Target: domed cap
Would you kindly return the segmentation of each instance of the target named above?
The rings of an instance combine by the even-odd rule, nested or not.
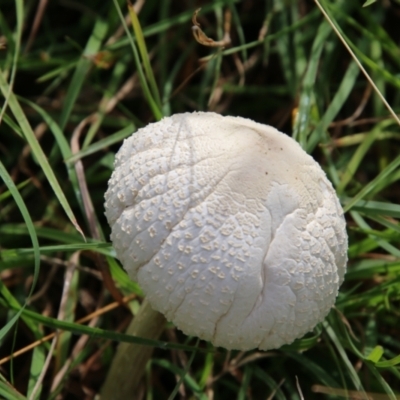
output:
[[[223,117],[216,113],[196,113],[175,114],[147,126],[125,140],[116,156],[115,167],[105,197],[106,216],[112,229],[111,238],[118,257],[132,280],[139,282],[152,306],[186,334],[196,336],[228,349],[277,348],[303,336],[325,317],[333,305],[344,276],[347,259],[347,237],[343,212],[333,188],[320,167],[293,139],[271,127],[238,117]]]

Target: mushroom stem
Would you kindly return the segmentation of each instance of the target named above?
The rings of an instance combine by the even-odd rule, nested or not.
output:
[[[153,351],[152,347],[138,344],[124,343],[120,343],[101,391],[101,400],[125,400],[134,399],[137,387],[144,373],[146,365]],[[132,321],[128,327],[126,333],[135,336],[156,340],[161,335],[167,321],[163,315],[153,309],[148,301],[144,300],[137,315]]]

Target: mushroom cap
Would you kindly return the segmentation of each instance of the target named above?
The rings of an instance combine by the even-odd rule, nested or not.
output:
[[[326,316],[333,305],[344,276],[347,262],[347,237],[343,212],[335,192],[322,169],[293,139],[272,127],[239,117],[222,116],[214,113],[195,112],[174,115],[147,126],[125,140],[116,156],[115,167],[105,197],[106,216],[111,227],[111,237],[117,256],[132,280],[138,281],[153,308],[162,313],[186,334],[196,336],[228,349],[272,349],[291,342],[313,329]]]

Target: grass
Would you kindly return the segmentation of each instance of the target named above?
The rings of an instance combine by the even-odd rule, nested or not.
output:
[[[337,34],[315,2],[303,0],[180,2],[149,0],[135,3],[135,11],[122,1],[52,2],[28,2],[4,0],[0,12],[0,83],[1,97],[0,174],[0,397],[8,399],[94,399],[99,392],[113,358],[117,341],[155,346],[136,397],[140,398],[263,399],[361,398],[400,399],[400,127],[394,116],[400,114],[400,51],[399,42],[400,2],[378,0],[363,8],[360,1],[318,1],[338,30]],[[208,110],[251,118],[272,125],[293,136],[321,164],[336,189],[347,215],[349,242],[348,271],[335,307],[324,321],[304,338],[273,352],[228,352],[184,336],[170,324],[157,341],[123,334],[132,314],[137,314],[143,296],[139,286],[125,276],[107,239],[110,232],[103,215],[103,196],[120,141],[142,126],[176,112]],[[201,6],[198,18],[208,38],[223,39],[225,8],[232,10],[231,47],[224,49],[202,47],[194,41],[191,31],[192,13]],[[33,342],[36,346],[17,356],[17,352]],[[134,20],[133,26],[122,26],[126,16]],[[355,55],[351,56],[339,38],[338,33]],[[358,64],[362,65],[374,85],[370,84]],[[125,307],[116,302],[122,295]],[[378,92],[392,108],[387,108]]]

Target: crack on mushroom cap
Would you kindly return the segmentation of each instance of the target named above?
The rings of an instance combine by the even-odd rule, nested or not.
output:
[[[238,117],[224,117],[211,113],[177,114],[141,129],[124,143],[116,158],[115,167],[106,196],[106,215],[112,228],[112,239],[117,255],[132,278],[137,278],[153,307],[162,312],[187,334],[195,335],[227,348],[246,349],[258,347],[262,349],[275,348],[305,334],[324,318],[333,304],[345,272],[347,241],[343,213],[332,186],[319,166],[295,141],[273,128]]]
[[[324,300],[320,288],[334,281],[333,276],[337,277],[335,270],[326,267],[333,266],[333,256],[322,235],[318,239],[322,241],[321,245],[330,257],[331,264],[323,265],[323,269],[326,273],[315,286],[313,304],[306,305],[309,301],[308,297],[299,298],[304,293],[303,289],[307,284],[303,275],[304,271],[300,271],[298,264],[295,260],[286,259],[282,256],[270,253],[276,253],[277,249],[274,245],[274,240],[282,239],[279,230],[283,230],[283,235],[290,237],[287,228],[296,230],[292,234],[298,236],[302,233],[309,233],[309,240],[318,240],[310,234],[309,226],[305,231],[298,230],[295,223],[291,220],[302,210],[296,210],[294,214],[289,214],[277,230],[275,239],[270,243],[269,251],[264,261],[266,272],[266,282],[262,296],[258,298],[258,303],[249,316],[235,329],[231,326],[232,331],[239,335],[242,329],[253,331],[261,330],[267,336],[256,346],[263,348],[278,347],[288,341],[283,335],[292,329],[294,325],[299,327],[301,335],[312,329],[315,324],[315,319],[303,321],[300,311],[314,308],[317,312],[316,319],[321,318],[328,312],[338,292],[333,290],[325,302],[327,306],[316,303]],[[288,308],[283,314],[271,301],[271,297],[267,299],[266,303],[261,305],[262,299],[273,291],[280,291],[272,299],[280,305],[291,306],[292,312]],[[314,277],[310,282],[315,282],[323,270],[317,266],[312,269],[308,269],[306,276],[314,271]],[[281,329],[276,329],[277,321],[279,314],[287,315],[286,320],[281,320]],[[285,300],[281,294],[285,289],[289,298],[293,293],[295,299],[291,304],[290,300]],[[280,265],[275,265],[269,258],[280,260]],[[298,272],[296,280],[289,276]],[[216,344],[222,344],[221,339],[215,339]],[[293,319],[294,311],[300,318]],[[273,275],[274,271],[279,275],[274,280]],[[282,279],[286,278],[277,283],[276,279]],[[290,252],[294,257],[296,252]],[[324,254],[321,250],[320,254]]]

